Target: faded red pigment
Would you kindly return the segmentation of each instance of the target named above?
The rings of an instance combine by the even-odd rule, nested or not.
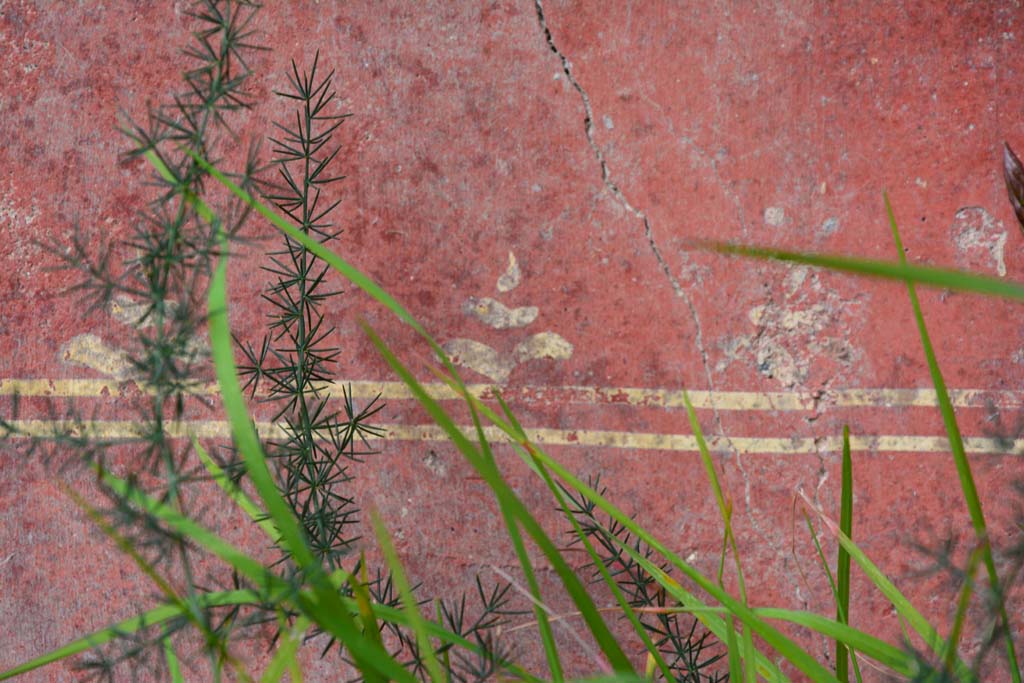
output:
[[[241,140],[267,134],[288,109],[271,92],[285,88],[290,59],[307,65],[318,48],[352,116],[340,130],[339,251],[408,306],[465,369],[467,381],[501,385],[525,427],[543,429],[552,452],[580,474],[601,474],[612,499],[699,568],[714,573],[721,541],[719,520],[677,391],[691,389],[735,507],[735,524],[755,604],[833,611],[830,595],[796,502],[800,489],[832,516],[839,515],[839,434],[846,423],[855,437],[855,538],[929,618],[947,629],[954,592],[944,577],[919,577],[928,560],[909,546],[957,535],[966,542],[971,529],[938,413],[929,400],[930,381],[904,287],[786,265],[725,258],[692,249],[701,238],[895,260],[881,193],[891,198],[910,260],[1023,280],[1022,236],[1006,198],[1000,167],[1003,141],[1024,150],[1020,13],[1001,2],[596,3],[519,0],[515,2],[272,3],[259,14],[258,40],[275,47],[254,61],[256,110],[232,118]],[[129,327],[110,311],[91,312],[60,292],[74,277],[47,269],[54,261],[33,240],[69,240],[76,222],[90,241],[122,237],[149,196],[144,161],[120,162],[119,109],[138,117],[179,89],[190,23],[180,2],[35,3],[15,0],[0,7],[0,170],[0,392],[28,378],[62,401],[78,392],[80,405],[106,419],[131,419],[136,387],[115,364]],[[149,605],[154,589],[92,526],[40,462],[25,461],[15,449],[0,456],[0,670]],[[430,596],[472,589],[475,572],[497,581],[492,565],[514,572],[515,560],[488,492],[450,445],[430,438],[428,417],[409,400],[395,394],[380,420],[393,431],[381,455],[356,469],[355,496],[380,510],[412,575]],[[997,543],[1013,532],[1024,414],[1024,317],[1018,304],[940,291],[921,291],[924,312],[948,383],[956,393],[981,495]],[[337,375],[367,394],[394,381],[356,323],[364,317],[425,381],[427,352],[410,331],[350,287],[326,312],[344,351]],[[232,324],[239,330],[258,330],[266,321],[259,244],[231,264]],[[853,622],[895,640],[901,633],[894,613],[855,571]],[[510,479],[554,534],[566,528],[542,486],[503,449]],[[329,665],[310,653],[310,680],[333,680]],[[71,680],[61,663],[24,680]],[[207,522],[228,530],[240,519],[215,508]],[[260,547],[257,532],[242,528],[232,538]],[[799,635],[825,661],[828,642]],[[196,405],[195,420],[220,419],[217,412]],[[273,236],[270,226],[253,223],[249,234]]]

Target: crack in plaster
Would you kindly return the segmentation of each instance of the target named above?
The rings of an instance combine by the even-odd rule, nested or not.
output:
[[[706,381],[710,390],[714,389],[707,350],[704,342],[702,326],[699,314],[692,299],[672,272],[655,239],[651,223],[644,211],[633,206],[618,186],[612,179],[609,165],[594,136],[594,115],[591,101],[588,94],[573,74],[571,61],[559,49],[555,43],[546,19],[542,0],[533,0],[538,21],[550,51],[558,57],[565,75],[569,82],[579,95],[584,109],[584,128],[586,139],[598,162],[601,170],[602,183],[625,210],[641,221],[649,247],[661,270],[668,280],[676,296],[683,300],[688,309],[695,328],[695,344],[701,357]],[[713,416],[718,432],[727,442],[730,450],[735,457],[737,452],[730,439],[724,435],[721,418],[716,406],[712,405]]]
[[[589,95],[572,73],[571,61],[558,49],[546,20],[542,0],[533,0],[539,24],[549,48],[559,59],[566,78],[579,95],[584,109],[584,130],[587,141],[600,166],[603,185],[626,211],[642,222],[649,247],[659,266],[671,285],[674,292],[686,305],[695,327],[695,344],[700,354],[708,388],[713,391],[714,387],[708,353],[704,343],[702,326],[698,311],[692,299],[672,272],[655,239],[651,222],[644,212],[632,205],[612,178],[608,162],[594,137],[594,113]],[[759,524],[756,515],[750,514],[753,509],[751,497],[752,478],[743,462],[742,456],[724,430],[721,415],[716,405],[712,404],[712,414],[718,437],[723,441],[732,455],[743,482],[744,503],[753,531],[771,546],[775,545],[767,530]],[[725,188],[736,204],[741,224],[746,233],[746,222],[742,205],[731,191]],[[704,156],[710,160],[713,171],[719,183],[726,187],[713,157],[703,152]],[[800,585],[796,577],[789,575],[790,580],[805,606],[809,602],[800,595]],[[776,548],[775,554],[785,562],[787,556],[783,548]],[[819,472],[824,469],[824,456],[819,451]],[[819,478],[816,494],[823,481]]]

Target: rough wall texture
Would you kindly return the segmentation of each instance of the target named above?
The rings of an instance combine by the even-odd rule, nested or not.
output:
[[[899,286],[776,264],[726,259],[693,249],[694,239],[714,239],[890,259],[895,256],[881,197],[888,190],[912,262],[964,267],[1010,279],[1024,279],[1021,241],[1000,176],[1001,143],[1024,145],[1022,10],[1011,3],[649,2],[324,2],[269,3],[259,16],[258,39],[274,48],[254,61],[256,109],[235,119],[242,140],[261,135],[287,110],[271,93],[284,87],[290,59],[307,65],[318,48],[353,116],[341,129],[344,182],[336,187],[342,253],[405,303],[443,343],[473,382],[501,384],[526,427],[541,429],[553,452],[583,474],[601,473],[615,500],[703,570],[714,571],[720,540],[717,519],[677,390],[691,389],[737,507],[737,529],[758,603],[830,610],[827,589],[794,503],[799,488],[834,515],[838,507],[838,440],[843,423],[855,434],[856,523],[863,546],[941,624],[950,616],[949,586],[916,574],[928,561],[908,547],[969,529],[905,292]],[[118,111],[137,116],[178,90],[191,23],[181,2],[36,2],[0,1],[0,391],[72,396],[111,419],[129,419],[134,386],[119,352],[132,316],[121,309],[90,312],[60,291],[71,282],[34,240],[67,240],[76,222],[90,240],[124,235],[147,195],[144,164],[119,162]],[[404,396],[356,325],[362,315],[429,380],[411,332],[355,292],[338,299],[329,313],[345,351],[339,371],[363,399],[383,388],[391,434],[381,456],[359,469],[358,494],[374,503],[394,529],[411,572],[431,590],[470,587],[469,576],[515,566],[489,496],[451,446],[435,439],[425,414]],[[0,669],[124,616],[151,598],[149,587],[94,530],[42,465],[5,450],[0,464]],[[921,296],[940,360],[957,401],[996,539],[1013,531],[1009,483],[1020,478],[1024,322],[1019,305],[929,290]],[[260,249],[251,249],[232,268],[233,323],[241,330],[262,326]],[[515,483],[555,530],[560,524],[539,484],[502,451]],[[881,599],[857,603],[852,618],[896,637],[899,623]],[[26,680],[71,680],[70,669],[57,665]],[[325,663],[313,671],[332,681]]]

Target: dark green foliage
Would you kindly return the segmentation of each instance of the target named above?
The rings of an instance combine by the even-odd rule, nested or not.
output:
[[[584,535],[591,540],[609,574],[613,577],[633,608],[679,608],[679,603],[669,598],[656,580],[632,557],[622,549],[622,545],[628,546],[647,559],[657,561],[657,555],[619,523],[610,517],[607,524],[603,524],[597,519],[595,503],[563,486],[562,490],[569,504],[565,512],[574,516]],[[668,611],[660,612],[639,612],[638,617],[675,676],[675,680],[681,683],[715,683],[728,680],[727,673],[717,671],[713,666],[725,656],[714,637],[700,628],[696,619],[677,612]],[[595,478],[587,484],[604,495],[607,490],[599,486],[599,478]],[[592,567],[596,581],[602,582],[601,573]],[[669,565],[661,564],[659,568],[670,574]],[[573,531],[573,544],[580,540]]]
[[[329,342],[336,330],[325,323],[322,307],[340,291],[330,290],[327,278],[330,268],[298,242],[285,238],[283,248],[269,253],[272,265],[263,268],[273,279],[263,298],[273,307],[267,333],[255,346],[237,341],[245,359],[239,369],[253,398],[260,392],[275,408],[272,418],[285,436],[265,443],[265,453],[277,463],[279,488],[300,520],[314,554],[329,570],[341,569],[357,538],[349,530],[358,520],[359,508],[343,489],[351,480],[348,465],[375,453],[366,441],[384,434],[369,422],[381,408],[376,399],[358,408],[350,392],[343,387],[343,411],[331,409],[328,387],[333,378],[332,367],[342,350]],[[330,171],[341,147],[331,145],[332,135],[349,115],[332,113],[337,107],[336,93],[332,88],[333,72],[318,77],[319,53],[308,72],[301,72],[293,62],[289,91],[275,93],[295,104],[294,117],[275,125],[278,134],[272,138],[277,184],[262,186],[263,195],[305,233],[323,244],[336,241],[340,234],[326,218],[339,202],[323,199],[328,186],[344,178]],[[440,602],[441,624],[480,647],[480,653],[456,652],[448,656],[451,644],[440,644],[437,651],[452,681],[482,681],[508,668],[508,654],[491,634],[509,615],[519,613],[509,609],[509,586],[486,593],[478,578],[479,614],[471,621],[467,616],[465,596],[457,603]],[[395,656],[415,675],[426,681],[428,674],[415,636],[406,628],[382,622]],[[366,587],[374,603],[394,607],[401,605],[390,575],[377,570]],[[277,616],[272,609],[254,621],[274,621]],[[363,571],[360,559],[349,570],[356,577]],[[332,637],[323,649],[324,655],[337,643]],[[352,588],[345,586],[341,592],[350,597]]]
[[[183,74],[185,88],[168,104],[150,110],[141,123],[125,114],[123,129],[132,146],[126,156],[129,160],[151,151],[170,169],[171,179],[154,176],[155,197],[136,217],[129,238],[93,246],[92,239],[76,231],[69,246],[47,245],[63,264],[81,275],[72,290],[78,292],[91,310],[107,308],[112,302],[127,303],[139,312],[127,349],[132,378],[145,392],[137,405],[136,438],[114,440],[91,437],[83,427],[88,422],[72,407],[51,436],[33,441],[30,450],[62,456],[62,465],[88,464],[104,469],[117,445],[132,448],[131,463],[123,474],[131,483],[188,515],[200,513],[191,509],[188,484],[207,477],[204,470],[196,470],[188,440],[174,438],[168,428],[171,422],[185,417],[195,390],[211,378],[205,343],[205,287],[217,252],[216,226],[198,216],[190,199],[204,194],[207,172],[190,157],[189,150],[208,157],[216,154],[215,138],[233,135],[227,123],[230,113],[250,107],[245,89],[251,72],[246,62],[258,47],[252,43],[250,24],[260,6],[246,1],[200,0],[188,13],[198,24],[193,45],[184,51],[194,66]],[[184,537],[107,489],[107,506],[99,512],[117,535],[127,540],[150,566],[173,578],[186,597],[201,592],[195,572],[194,550]],[[167,635],[188,624],[184,620],[157,634],[148,629],[118,639],[115,644],[86,658],[82,666],[93,680],[114,680],[118,665],[128,661],[130,670],[163,673],[163,658],[151,652]],[[218,679],[230,627],[211,608],[196,608],[190,621],[205,634],[203,645]],[[238,233],[249,213],[241,203],[220,207],[230,234]],[[235,181],[251,189],[257,169],[254,147]]]
[[[382,408],[373,401],[358,409],[348,391],[344,392],[344,413],[328,407],[329,395],[323,385],[332,379],[331,367],[341,351],[329,342],[336,329],[325,324],[322,308],[328,299],[338,293],[328,290],[325,281],[329,268],[303,246],[285,237],[284,249],[269,253],[273,265],[264,269],[275,278],[264,298],[273,308],[269,330],[256,351],[251,345],[241,346],[246,359],[240,369],[254,397],[262,385],[276,409],[272,420],[280,425],[285,437],[266,443],[266,453],[278,463],[279,485],[284,496],[298,516],[316,556],[333,571],[356,539],[348,529],[358,521],[358,509],[353,500],[345,495],[342,487],[351,480],[345,461],[357,461],[375,452],[367,446],[367,439],[383,435],[368,422]],[[333,72],[318,80],[318,54],[309,73],[301,74],[293,62],[290,78],[292,91],[277,94],[296,103],[294,125],[276,124],[281,136],[272,139],[280,185],[263,193],[302,230],[326,243],[338,237],[325,217],[339,202],[324,205],[322,194],[327,186],[343,178],[327,171],[341,148],[331,146],[331,136],[348,115],[330,113],[337,101],[331,86]]]

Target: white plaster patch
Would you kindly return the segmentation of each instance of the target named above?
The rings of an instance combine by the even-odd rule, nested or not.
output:
[[[754,333],[723,338],[717,344],[723,355],[714,368],[721,372],[734,362],[750,362],[759,373],[775,380],[788,389],[799,388],[805,384],[814,365],[826,360],[841,369],[863,362],[863,353],[847,341],[850,332],[842,322],[850,320],[849,312],[859,299],[842,299],[835,290],[824,286],[816,272],[805,266],[792,266],[776,291],[776,295],[747,310],[746,317],[756,329]]]
[[[781,207],[768,207],[764,212],[764,220],[767,225],[774,227],[781,227],[785,221],[785,210]]]
[[[126,352],[109,346],[98,335],[88,334],[82,334],[74,337],[64,344],[61,350],[61,354],[64,361],[71,364],[87,367],[119,381],[130,379],[135,374]]]
[[[515,357],[520,362],[537,359],[567,360],[573,355],[574,346],[555,332],[541,332],[530,337],[518,344],[515,349]]]
[[[518,262],[513,252],[509,251],[509,262],[505,272],[499,278],[497,282],[497,288],[499,292],[506,293],[514,289],[520,284],[522,275]]]
[[[523,327],[533,322],[539,314],[539,309],[533,306],[510,308],[495,300],[487,297],[479,299],[471,296],[465,303],[463,308],[464,312],[476,318],[485,324],[496,329],[506,329]]]
[[[1008,235],[1003,224],[981,206],[963,207],[956,212],[950,232],[953,241],[957,249],[956,261],[960,267],[973,270],[994,270],[998,276],[1005,277],[1007,273],[1005,262],[1005,247]]]
[[[442,347],[455,365],[465,367],[498,383],[504,383],[508,378],[516,364],[514,359],[504,356],[488,345],[471,339],[457,338],[444,343]]]

